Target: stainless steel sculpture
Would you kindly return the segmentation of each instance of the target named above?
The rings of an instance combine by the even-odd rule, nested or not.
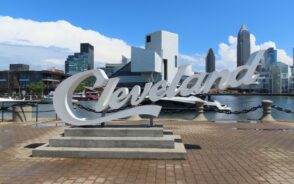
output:
[[[155,102],[164,97],[170,98],[179,95],[184,96],[203,93],[208,93],[217,80],[218,82],[217,87],[222,90],[223,90],[229,87],[237,87],[243,85],[247,85],[255,83],[257,78],[256,69],[265,51],[259,51],[252,54],[248,60],[247,64],[239,67],[233,71],[225,70],[208,73],[201,73],[192,75],[185,79],[179,88],[177,87],[188,65],[181,66],[171,84],[169,84],[164,80],[154,84],[150,83],[146,83],[142,93],[141,92],[141,86],[134,86],[130,92],[128,88],[123,87],[115,90],[120,78],[114,78],[108,79],[104,71],[99,69],[86,71],[72,76],[67,79],[60,84],[55,91],[53,101],[56,112],[62,120],[70,124],[79,126],[86,125],[96,125],[106,121],[110,121],[115,119],[127,117],[134,115],[146,114],[147,115],[158,116],[162,106],[154,105],[137,106],[146,98],[150,98],[150,100]],[[79,115],[74,109],[72,103],[72,96],[75,89],[79,84],[81,82],[91,76],[96,77],[96,82],[93,87],[104,87],[104,90],[95,107],[95,110],[101,112],[107,109],[118,109],[130,103],[133,107],[128,109],[113,113],[97,119],[88,119]],[[192,87],[188,86],[193,81],[195,81]]]

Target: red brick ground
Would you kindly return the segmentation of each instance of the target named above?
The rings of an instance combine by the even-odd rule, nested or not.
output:
[[[188,159],[183,161],[175,160],[171,161],[161,160],[137,160],[115,159],[86,159],[52,158],[40,158],[30,157],[31,153],[31,149],[23,148],[27,145],[33,143],[47,143],[48,139],[55,136],[63,131],[63,127],[33,127],[29,124],[4,123],[0,124],[0,183],[25,183],[29,184],[36,183],[138,183],[222,183],[230,183],[234,184],[241,183],[294,183],[294,131],[287,131],[277,130],[278,128],[294,128],[294,122],[290,123],[275,123],[259,124],[237,123],[214,123],[208,122],[199,123],[188,121],[166,121],[162,122],[165,127],[173,130],[177,134],[181,134],[184,144],[193,144],[201,146],[202,149],[188,150]],[[275,128],[275,130],[267,130],[270,128]]]

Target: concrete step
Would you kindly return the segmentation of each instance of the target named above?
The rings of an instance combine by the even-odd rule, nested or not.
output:
[[[33,150],[31,154],[35,157],[67,157],[90,158],[117,158],[122,159],[120,158],[131,159],[187,159],[186,151],[183,143],[178,143],[176,142],[173,149],[163,148],[165,149],[155,148],[90,148],[68,147],[49,147],[48,145],[44,145]]]
[[[172,135],[173,133],[173,131],[168,129],[164,129],[163,132],[164,135]]]
[[[106,127],[104,128],[69,128],[64,130],[64,136],[67,137],[162,137],[163,135],[163,128],[159,127],[141,128],[110,128]]]
[[[97,148],[102,147],[107,147],[111,148],[115,147],[120,148],[139,148],[137,147],[146,148],[174,148],[174,143],[175,139],[179,140],[181,136],[175,135],[165,135],[162,137],[60,137],[54,138],[49,140],[49,146],[52,147],[80,147],[84,148],[97,147]]]

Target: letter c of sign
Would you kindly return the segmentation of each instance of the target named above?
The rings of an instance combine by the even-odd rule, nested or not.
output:
[[[65,80],[56,88],[53,99],[53,104],[57,114],[59,118],[67,123],[78,126],[91,125],[97,125],[103,122],[135,115],[143,114],[147,115],[158,116],[162,106],[152,105],[147,105],[135,107],[110,114],[106,116],[95,119],[87,119],[79,115],[74,109],[72,103],[72,96],[77,86],[84,80],[91,76],[96,76],[96,82],[93,87],[101,87],[106,85],[108,78],[103,70],[98,69],[94,69],[76,74],[70,77]]]

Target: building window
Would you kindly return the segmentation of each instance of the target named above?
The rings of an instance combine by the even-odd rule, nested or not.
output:
[[[168,74],[167,71],[168,73],[167,66],[167,62],[168,60],[167,59],[163,59],[164,69],[164,80],[167,80],[167,76]]]
[[[177,56],[175,56],[175,67],[179,66],[178,65],[177,60]]]
[[[149,35],[146,36],[146,41],[147,43],[151,42],[151,36]]]

